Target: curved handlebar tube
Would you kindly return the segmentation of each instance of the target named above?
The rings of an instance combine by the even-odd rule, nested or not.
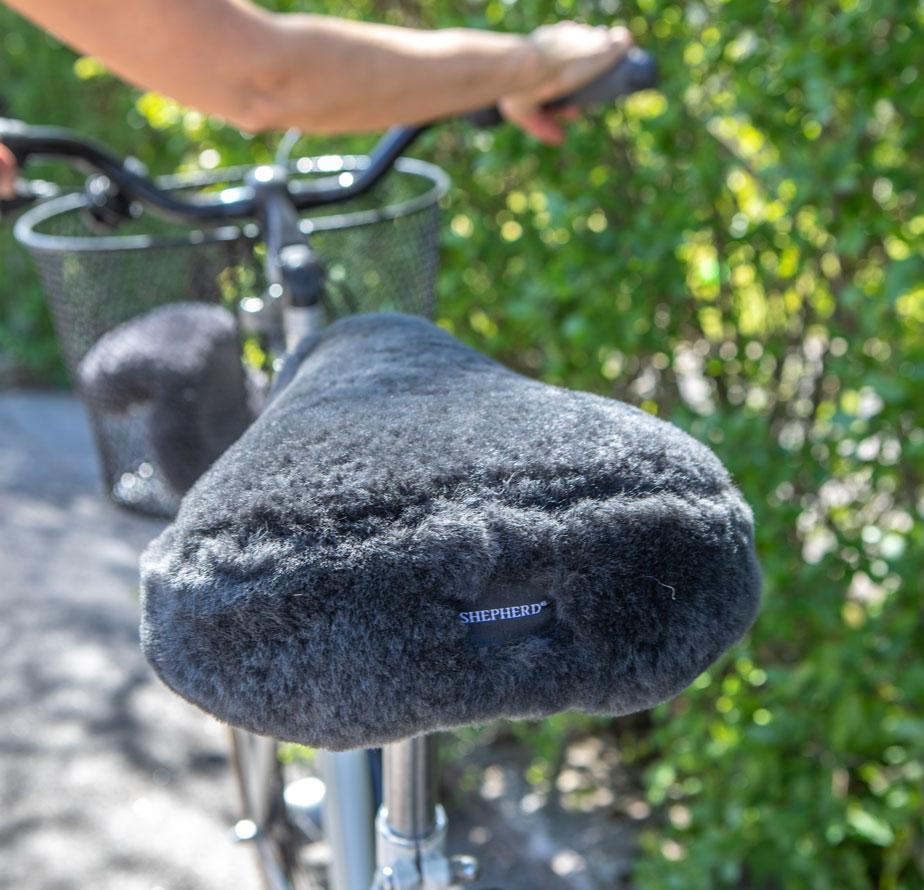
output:
[[[258,216],[258,208],[253,189],[248,186],[225,189],[216,195],[181,198],[161,189],[144,176],[131,170],[125,163],[103,146],[61,128],[28,126],[19,121],[0,119],[0,139],[12,152],[20,165],[34,157],[74,160],[105,176],[130,200],[139,201],[158,210],[164,216],[180,221],[214,222]],[[368,166],[347,186],[291,185],[290,192],[293,204],[299,210],[331,205],[364,194],[374,187],[391,168],[396,160],[427,127],[395,127],[382,138],[372,153]]]

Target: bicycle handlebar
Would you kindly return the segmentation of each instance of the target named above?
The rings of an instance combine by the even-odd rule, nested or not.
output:
[[[633,46],[614,66],[599,77],[571,94],[548,103],[544,107],[546,111],[567,107],[586,107],[613,101],[637,91],[652,88],[657,84],[658,76],[656,62],[649,52]],[[497,106],[490,106],[463,116],[472,123],[484,127],[494,126],[502,122],[503,118]]]
[[[180,198],[160,188],[101,145],[62,128],[29,126],[19,121],[0,119],[0,139],[11,151],[21,167],[29,158],[40,157],[73,160],[105,176],[130,200],[136,200],[159,210],[163,215],[185,221],[220,221],[254,216],[257,211],[253,191],[249,186],[233,187],[208,197],[195,196]],[[358,174],[349,185],[328,186],[292,183],[289,189],[296,208],[302,210],[336,203],[363,194],[374,186],[388,171],[397,159],[427,127],[395,127],[381,139],[373,151],[368,166]]]
[[[0,118],[0,139],[14,155],[20,168],[33,156],[69,160],[106,177],[126,202],[137,201],[156,209],[161,215],[185,222],[217,222],[257,216],[259,209],[253,188],[247,185],[230,188],[213,195],[179,197],[163,189],[100,144],[62,128],[27,125],[20,121]],[[349,184],[332,186],[325,183],[292,182],[287,185],[293,204],[300,211],[341,202],[368,192],[386,175],[400,155],[432,124],[408,127],[394,127],[385,134],[372,151],[368,164]],[[619,63],[599,78],[569,96],[550,103],[545,107],[586,106],[616,99],[632,92],[654,86],[657,79],[655,63],[649,53],[634,47]],[[0,202],[0,215],[48,196],[47,190],[37,190],[21,182],[14,201]],[[462,116],[473,123],[484,127],[497,125],[504,119],[494,106]]]

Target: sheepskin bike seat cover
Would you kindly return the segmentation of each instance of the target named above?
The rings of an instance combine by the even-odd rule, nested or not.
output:
[[[253,418],[252,399],[240,358],[240,341],[234,316],[221,306],[194,302],[166,304],[122,324],[101,337],[78,365],[78,380],[81,394],[96,414],[121,414],[140,404],[151,408],[143,435],[160,470],[176,492],[184,494],[204,471],[247,427]]]
[[[142,644],[148,658],[166,685],[218,718],[258,733],[334,750],[378,745],[418,734],[501,718],[537,718],[570,708],[617,716],[655,705],[681,691],[751,625],[761,595],[750,511],[714,454],[679,429],[618,401],[546,385],[513,373],[420,318],[381,314],[350,317],[302,343],[280,376],[278,391],[264,412],[204,475],[183,500],[178,517],[142,556]]]

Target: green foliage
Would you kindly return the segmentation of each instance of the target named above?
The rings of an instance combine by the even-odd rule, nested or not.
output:
[[[456,185],[448,201],[440,321],[460,336],[530,374],[626,399],[675,422],[715,447],[754,507],[765,580],[765,606],[749,638],[677,700],[655,710],[646,787],[661,819],[645,831],[635,884],[643,890],[710,890],[722,887],[910,890],[924,886],[924,674],[921,583],[924,574],[924,213],[918,200],[924,149],[922,6],[905,0],[726,0],[675,5],[657,0],[607,4],[580,0],[452,3],[440,0],[381,5],[364,2],[313,4],[313,9],[396,22],[526,29],[563,15],[604,22],[615,8],[662,63],[664,86],[576,124],[562,150],[543,149],[509,127],[482,134],[456,124],[438,130],[419,150],[450,169]],[[138,99],[86,64],[82,82],[74,74],[73,57],[0,13],[6,44],[0,70],[15,115],[73,125],[116,141],[159,169],[196,160],[206,148],[232,162],[267,148],[155,97]],[[0,348],[45,370],[51,348],[30,277],[6,247]]]

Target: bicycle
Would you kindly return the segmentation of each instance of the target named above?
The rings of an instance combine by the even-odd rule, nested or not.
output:
[[[638,412],[522,380],[427,324],[404,316],[352,314],[366,307],[361,289],[350,285],[347,256],[338,272],[313,249],[324,233],[343,229],[343,219],[299,216],[361,198],[398,173],[428,182],[403,202],[353,209],[357,227],[417,219],[415,252],[425,241],[424,260],[401,292],[426,314],[435,281],[435,205],[448,183],[439,169],[400,157],[426,127],[396,128],[365,158],[286,159],[285,144],[275,165],[152,182],[137,167],[68,132],[0,122],[0,136],[22,165],[35,156],[83,162],[95,170],[83,192],[56,197],[52,184],[24,185],[11,210],[38,203],[16,223],[16,236],[37,258],[69,365],[95,412],[95,427],[112,499],[148,512],[172,513],[195,459],[212,466],[184,499],[177,522],[149,548],[144,567],[143,641],[147,656],[168,686],[228,723],[243,808],[236,835],[254,843],[268,889],[314,886],[318,876],[302,866],[303,853],[322,829],[331,849],[329,884],[335,890],[447,890],[478,879],[475,859],[445,853],[446,814],[437,801],[436,730],[501,717],[541,716],[569,707],[615,714],[639,710],[678,692],[750,626],[760,594],[749,512],[713,455],[681,433]],[[219,315],[157,294],[170,311],[107,318],[75,342],[72,292],[109,271],[116,251],[132,250],[153,271],[153,257],[169,270],[163,281],[196,282],[198,301],[230,304],[275,379],[269,404],[251,425],[242,414],[202,461],[203,430],[183,438],[215,394],[246,398],[247,382],[235,369],[202,383],[207,367],[163,367],[165,322],[177,338],[203,335],[210,356],[221,357],[230,340]],[[291,578],[307,570],[356,607],[387,590],[411,596],[399,605],[383,601],[387,629],[332,602],[311,601],[314,625],[288,622],[268,608],[301,609],[310,589],[289,589]],[[314,813],[321,793],[298,797],[280,765],[276,737],[341,752],[322,755],[324,816]],[[566,100],[571,105],[609,100],[653,83],[653,62],[638,49],[606,75]],[[292,467],[291,445],[304,440],[326,474],[315,516],[277,512],[289,493],[313,484]],[[331,564],[331,548],[363,549],[370,535],[392,533],[403,521],[402,550],[370,555],[370,565]],[[178,587],[207,588],[222,573],[213,611],[196,617]],[[597,628],[635,619],[643,629],[622,654]],[[551,522],[568,539],[569,555],[547,556],[531,537]],[[363,441],[381,450],[383,476],[365,477],[350,464]],[[136,454],[139,416],[123,417],[134,402],[144,404],[144,428],[153,439],[167,427],[154,456]],[[507,446],[491,429],[505,419],[518,457],[485,466],[478,453]],[[641,592],[615,604],[600,591],[628,571]],[[75,219],[129,234],[97,234],[89,248],[73,235]],[[543,448],[547,432],[553,457],[530,464],[517,447]],[[355,646],[371,641],[389,652],[357,665]],[[219,552],[200,558],[220,538],[258,566]],[[264,290],[254,290],[257,244],[263,245]],[[408,411],[411,424],[380,411],[380,399]],[[309,407],[319,426],[309,436],[298,403]],[[279,481],[271,491],[253,479],[258,467]],[[174,421],[178,387],[186,401],[180,433]],[[499,121],[495,109],[470,116],[483,127]],[[453,590],[432,604],[417,588]],[[478,667],[501,671],[498,692]],[[573,443],[567,423],[582,424],[583,443]],[[91,309],[104,316],[113,301],[98,298]],[[310,664],[323,677],[298,685]],[[463,418],[455,433],[446,424],[446,411]],[[132,452],[130,471],[116,460],[119,450]],[[363,484],[369,495],[360,507],[350,501]],[[438,438],[415,442],[416,431],[430,429]],[[527,514],[537,527],[526,532],[516,524]],[[299,553],[322,553],[308,569]],[[612,550],[631,568],[614,570]],[[508,536],[502,546],[492,539],[498,527]],[[630,544],[613,539],[611,520]],[[381,762],[361,749],[382,747]],[[627,516],[654,537],[633,532]],[[420,607],[412,622],[406,620],[409,603]],[[325,315],[350,316],[326,327]],[[615,664],[622,686],[607,676]],[[174,226],[204,225],[192,234]],[[262,546],[283,549],[254,557]],[[141,220],[155,232],[135,233]],[[304,693],[305,712],[292,703]]]

